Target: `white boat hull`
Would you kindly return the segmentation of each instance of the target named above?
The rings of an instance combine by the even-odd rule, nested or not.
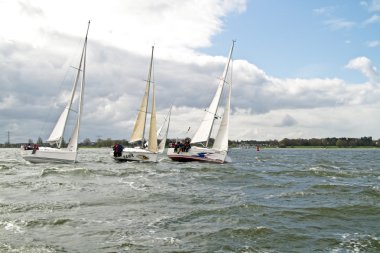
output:
[[[112,157],[117,161],[127,161],[146,162],[157,162],[158,158],[158,153],[154,153],[144,149],[136,148],[124,148],[120,156],[114,156],[114,152],[111,152]]]
[[[185,162],[200,161],[198,162],[220,163],[231,162],[231,160],[227,153],[229,152],[225,151],[220,151],[212,149],[193,146],[193,147],[190,148],[188,152],[183,152],[179,151],[175,152],[173,148],[169,148],[167,152],[167,156],[174,161]]]
[[[22,146],[21,148],[21,155],[24,160],[34,163],[44,163],[48,162],[61,163],[75,163],[76,161],[77,155],[77,151],[73,151],[66,149],[61,149],[46,147],[38,147],[40,148],[36,150],[30,149],[32,150],[25,150]]]

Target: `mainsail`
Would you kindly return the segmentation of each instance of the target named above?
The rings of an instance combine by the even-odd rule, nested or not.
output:
[[[77,147],[77,143],[79,134],[80,121],[83,103],[83,93],[85,81],[85,69],[86,55],[87,39],[90,22],[89,21],[86,35],[81,57],[76,76],[69,101],[61,114],[58,120],[47,141],[52,144],[56,143],[58,148],[61,148],[62,141],[68,118],[71,109],[75,94],[80,78],[81,70],[82,72],[81,87],[79,105],[78,104],[79,109],[78,113],[75,127],[69,143],[69,148],[76,152]],[[83,71],[82,68],[82,63],[83,65]]]
[[[152,87],[152,107],[150,123],[149,138],[148,150],[152,152],[157,152],[158,149],[157,144],[157,137],[156,118],[156,114],[155,95],[155,86],[153,82]]]
[[[215,118],[217,117],[217,111],[219,104],[224,85],[225,85],[227,75],[232,55],[234,45],[234,41],[233,44],[230,50],[229,55],[228,61],[225,67],[222,78],[219,83],[217,90],[213,99],[210,105],[206,111],[203,119],[200,126],[195,134],[190,142],[193,143],[206,142],[206,147],[211,134],[211,133]]]
[[[75,126],[71,137],[68,145],[68,149],[72,151],[76,151],[77,150],[80,126],[82,116],[83,106],[83,100],[85,84],[86,61],[86,56],[87,48],[86,50],[87,40],[87,35],[86,35],[84,51],[83,62],[82,78],[80,87],[79,106],[78,114]]]
[[[131,142],[141,141],[144,142],[144,138],[146,121],[148,105],[149,95],[151,80],[152,69],[153,59],[153,55],[154,47],[152,47],[150,66],[148,74],[148,78],[147,78],[145,91],[141,104],[135,125],[131,136],[130,141]],[[144,145],[144,143],[141,144]]]

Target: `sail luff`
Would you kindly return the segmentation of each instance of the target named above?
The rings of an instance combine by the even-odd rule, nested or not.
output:
[[[89,20],[88,28],[87,31],[83,51],[84,49],[83,59],[82,80],[81,79],[80,89],[80,93],[78,105],[78,113],[75,126],[69,142],[68,147],[71,151],[75,151],[77,150],[79,134],[81,120],[82,116],[83,106],[83,102],[85,83],[86,62],[87,44],[87,38],[90,22]]]
[[[225,82],[229,67],[234,45],[234,41],[233,44],[230,50],[227,64],[225,66],[223,73],[222,78],[219,83],[217,90],[212,101],[210,105],[206,111],[203,119],[197,131],[193,137],[190,143],[206,142],[206,147],[211,134],[211,133],[215,118],[217,117],[217,111]]]
[[[147,81],[146,82],[146,86],[144,95],[142,100],[137,118],[135,124],[130,140],[130,142],[142,141],[142,146],[144,145],[144,141],[145,129],[147,113],[149,96],[151,77],[153,58],[153,53],[154,47],[152,47],[152,51],[150,64]]]

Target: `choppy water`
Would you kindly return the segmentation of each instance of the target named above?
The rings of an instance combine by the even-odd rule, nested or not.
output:
[[[19,157],[17,149],[0,149],[0,252],[380,252],[380,149],[264,149],[259,152],[253,149],[231,150],[230,155],[234,162],[222,165],[195,163],[178,163],[165,160],[157,164],[127,163],[115,163],[108,155],[109,149],[80,149],[79,161],[76,165],[32,164],[25,162]]]

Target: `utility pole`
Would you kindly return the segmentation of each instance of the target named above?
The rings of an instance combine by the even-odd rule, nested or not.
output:
[[[7,131],[7,141],[5,146],[8,147],[10,147],[10,131]]]

